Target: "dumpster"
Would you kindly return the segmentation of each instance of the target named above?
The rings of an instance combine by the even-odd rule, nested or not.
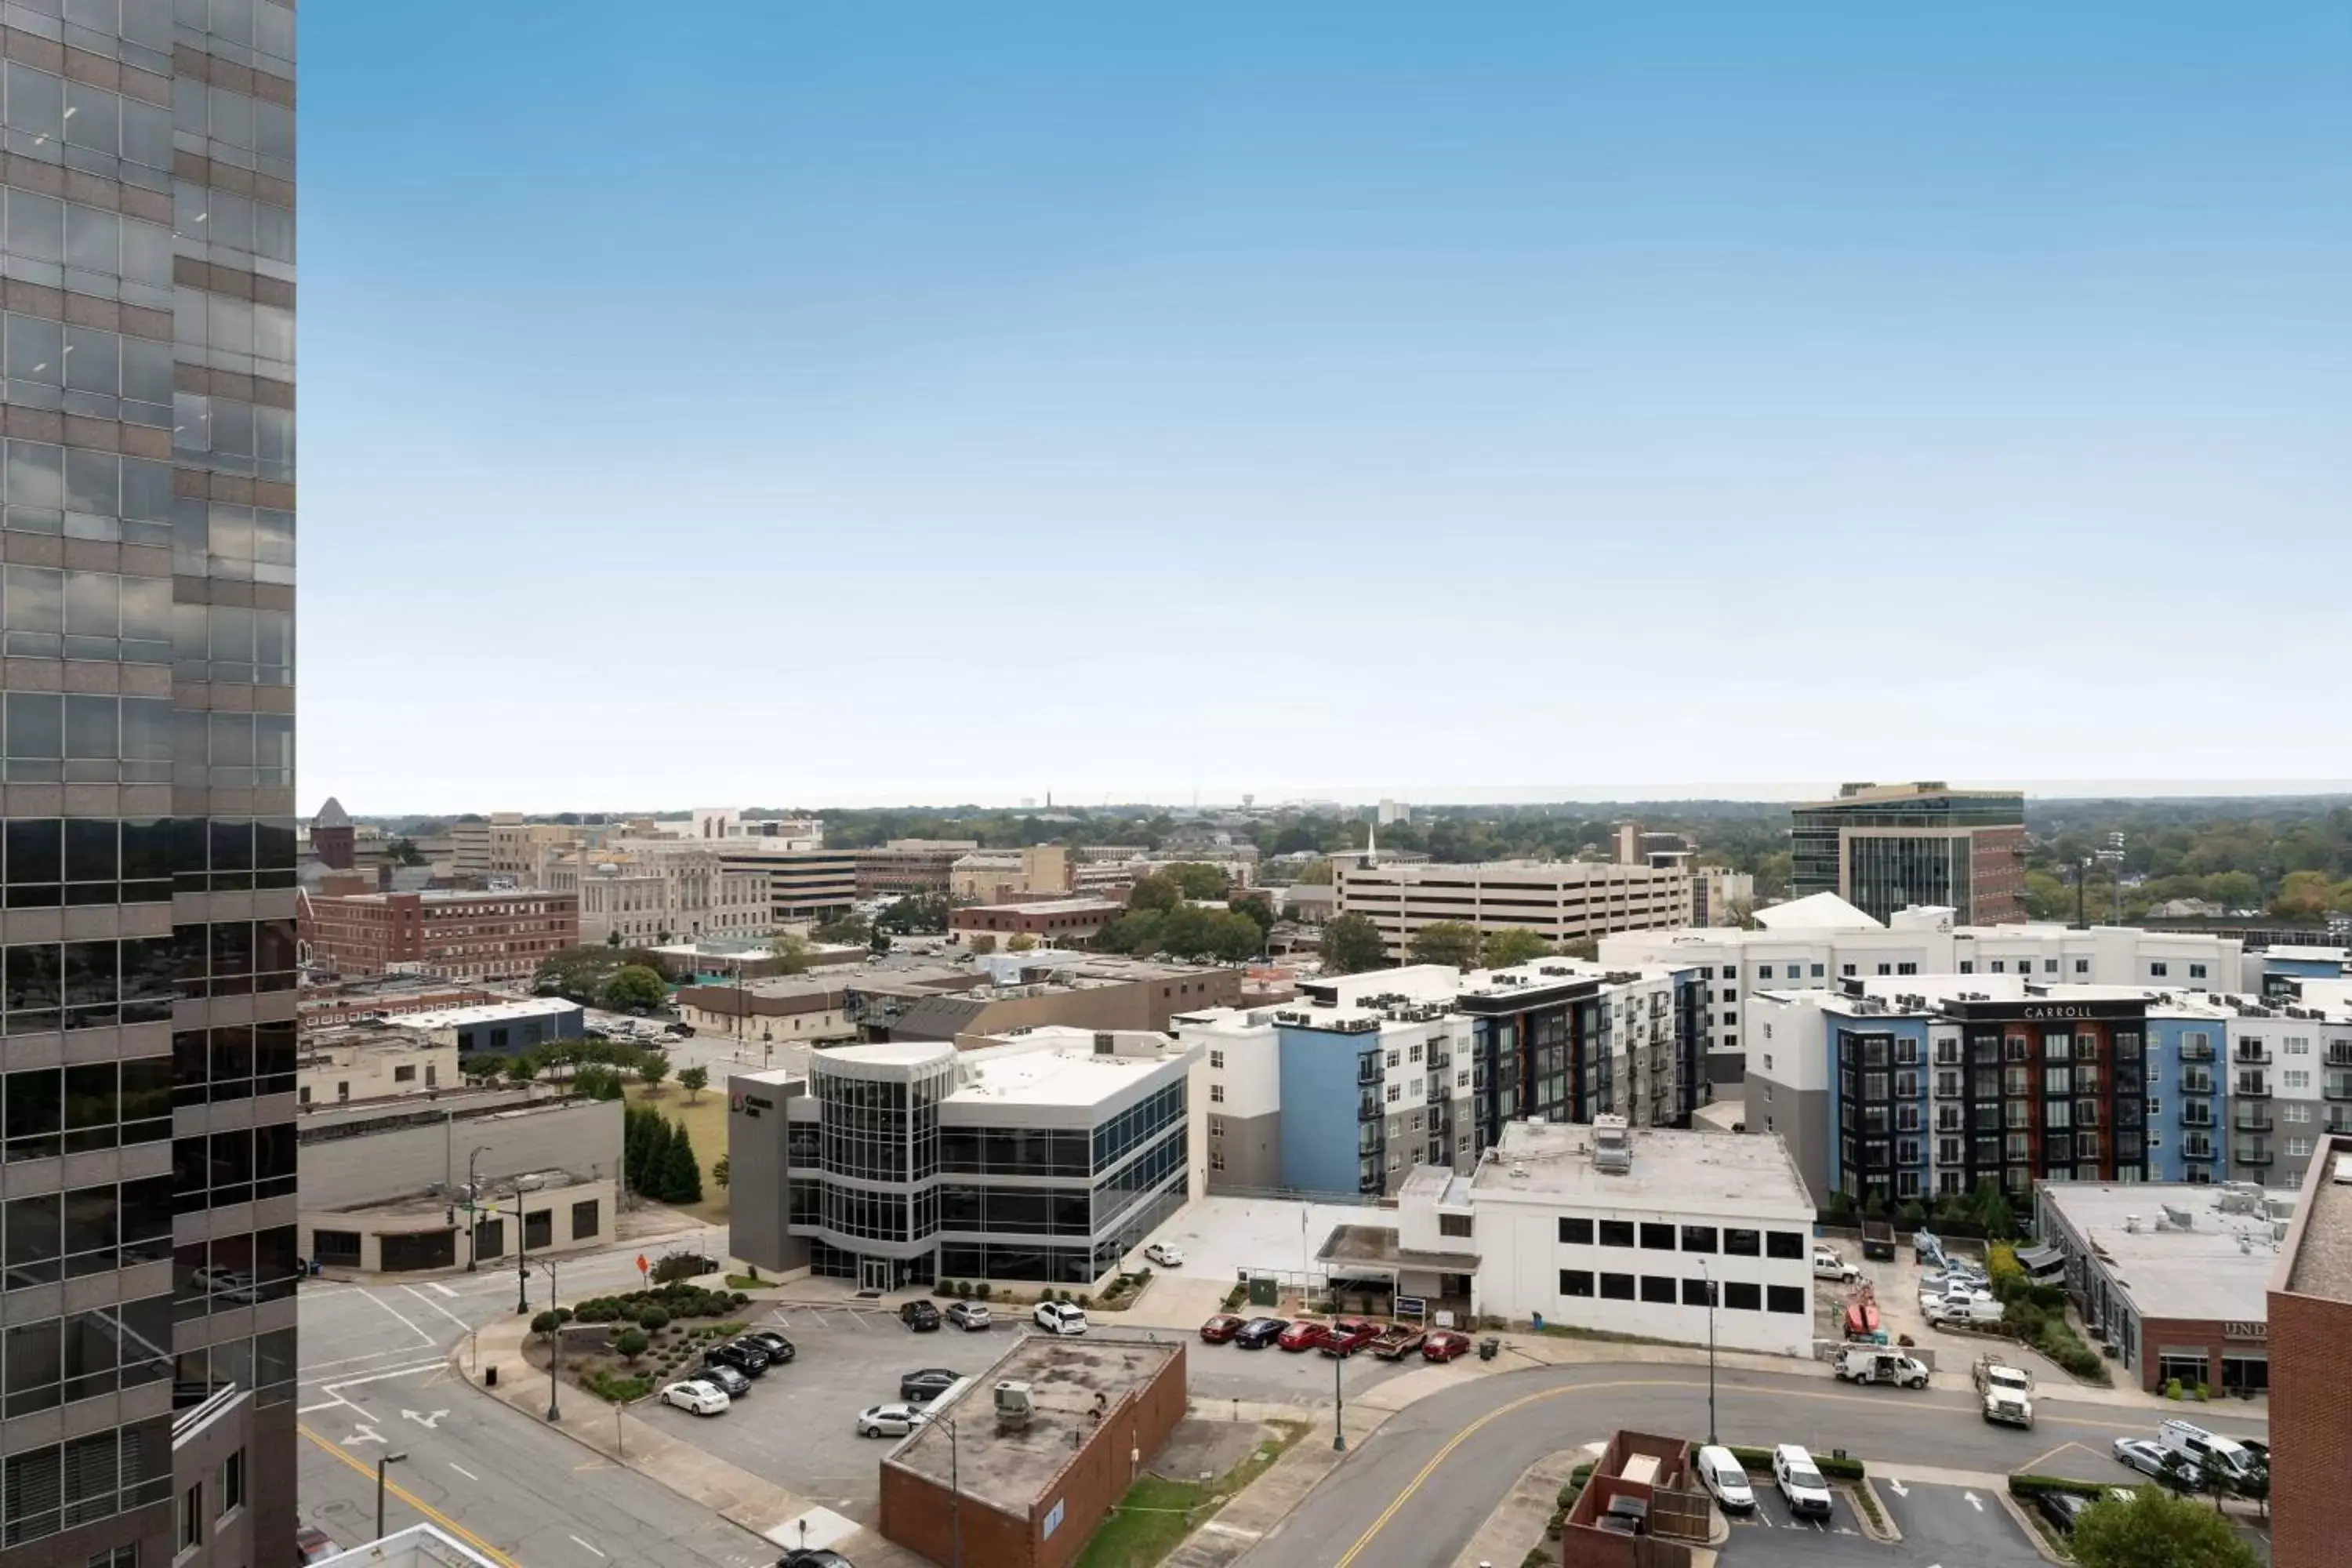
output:
[[[1499,1340],[1492,1335],[1482,1339],[1479,1342],[1477,1354],[1482,1361],[1490,1361],[1496,1358],[1499,1351]]]

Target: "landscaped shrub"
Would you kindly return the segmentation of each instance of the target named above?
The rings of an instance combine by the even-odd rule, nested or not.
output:
[[[935,1283],[932,1293],[936,1297],[943,1299],[952,1298],[954,1294],[954,1286],[952,1281],[943,1279]]]
[[[1091,1300],[1089,1295],[1082,1292],[1076,1296],[1075,1304],[1083,1310],[1091,1306]]]
[[[656,1334],[670,1324],[672,1320],[668,1311],[660,1306],[648,1305],[640,1308],[636,1314],[636,1323],[650,1334]]]
[[[2063,1492],[2095,1499],[2106,1498],[2112,1489],[2106,1484],[2028,1473],[2015,1473],[2009,1478],[2009,1488],[2012,1496],[2027,1501],[2048,1492]]]
[[[974,1293],[978,1300],[984,1301],[991,1300],[992,1288],[989,1281],[983,1280],[978,1283],[974,1289]]]
[[[2171,1401],[2179,1401],[2183,1396],[2182,1384],[2179,1378],[2172,1378],[2167,1382],[2164,1391],[2165,1396]]]
[[[972,1286],[969,1280],[957,1280],[954,1287],[954,1294],[958,1300],[969,1300],[972,1294]]]

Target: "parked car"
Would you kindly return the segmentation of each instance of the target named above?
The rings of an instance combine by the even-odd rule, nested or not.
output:
[[[1437,1330],[1428,1334],[1421,1347],[1421,1353],[1425,1360],[1435,1363],[1447,1363],[1469,1352],[1472,1348],[1472,1341],[1466,1335],[1449,1330]]]
[[[730,1395],[714,1384],[699,1380],[688,1380],[672,1384],[662,1389],[659,1397],[662,1402],[700,1415],[715,1415],[727,1410],[730,1403]]]
[[[1725,1446],[1710,1445],[1699,1448],[1695,1464],[1704,1487],[1727,1513],[1747,1513],[1755,1508],[1755,1497],[1746,1470]]]
[[[838,1553],[825,1549],[795,1549],[787,1552],[777,1562],[776,1568],[856,1568],[849,1560]]]
[[[2036,1509],[2060,1536],[2071,1536],[2079,1520],[2093,1505],[2095,1499],[2069,1491],[2050,1490],[2040,1493],[2035,1500]]]
[[[1037,1304],[1033,1312],[1033,1320],[1037,1327],[1048,1333],[1059,1335],[1082,1335],[1087,1331],[1088,1324],[1085,1312],[1072,1303],[1045,1301]]]
[[[946,1310],[944,1316],[946,1322],[967,1331],[983,1331],[991,1328],[992,1321],[991,1310],[987,1304],[970,1300],[957,1300]]]
[[[1324,1354],[1340,1358],[1350,1356],[1358,1350],[1371,1344],[1380,1336],[1381,1325],[1362,1319],[1339,1319],[1330,1325],[1318,1347]]]
[[[342,1549],[332,1538],[316,1528],[305,1527],[297,1531],[298,1564],[306,1565],[318,1563],[340,1553]]]
[[[696,1380],[714,1384],[727,1394],[731,1401],[749,1393],[751,1386],[751,1380],[735,1368],[723,1363],[706,1359],[705,1363],[696,1371]]]
[[[1330,1333],[1330,1325],[1318,1321],[1300,1320],[1292,1322],[1280,1333],[1277,1343],[1286,1352],[1301,1352],[1318,1348]]]
[[[1219,1313],[1205,1321],[1200,1328],[1199,1334],[1203,1342],[1223,1343],[1232,1341],[1246,1326],[1245,1320],[1231,1314]]]
[[[1181,1249],[1165,1242],[1154,1242],[1144,1248],[1144,1256],[1150,1262],[1160,1267],[1173,1269],[1183,1268],[1185,1256]]]
[[[2003,1305],[1989,1296],[1948,1299],[1923,1296],[1921,1303],[1924,1316],[1932,1326],[1951,1323],[1990,1323],[2000,1321],[2004,1315]]]
[[[1929,1370],[1919,1360],[1896,1351],[1864,1345],[1851,1345],[1843,1350],[1834,1366],[1834,1374],[1840,1381],[1878,1384],[1888,1384],[1909,1389],[1925,1389],[1929,1384]]]
[[[2243,1444],[2184,1420],[2174,1418],[2161,1422],[2157,1438],[2164,1448],[2179,1452],[2193,1474],[2201,1468],[2203,1461],[2210,1456],[2232,1480],[2245,1477],[2255,1468],[2253,1455]]]
[[[758,1345],[769,1353],[772,1365],[793,1362],[797,1351],[792,1342],[780,1332],[768,1330],[754,1330],[741,1336],[741,1342]]]
[[[929,1368],[902,1374],[899,1385],[899,1399],[916,1404],[929,1404],[946,1392],[962,1375],[947,1369]]]
[[[941,1327],[942,1317],[938,1308],[929,1299],[918,1298],[907,1302],[901,1307],[899,1316],[902,1322],[913,1331],[920,1332],[936,1331]]]
[[[2122,1437],[2115,1440],[2111,1446],[2112,1456],[2117,1462],[2148,1476],[2164,1479],[2168,1472],[2167,1451],[2160,1443],[2146,1438]]]
[[[1775,1482],[1791,1516],[1827,1519],[1832,1515],[1832,1497],[1827,1484],[1807,1449],[1797,1444],[1780,1444],[1773,1449],[1772,1464]]]
[[[743,1339],[712,1346],[705,1352],[704,1363],[730,1366],[746,1377],[755,1379],[762,1375],[772,1359],[765,1348]]]
[[[859,1436],[904,1436],[927,1421],[927,1415],[914,1405],[901,1402],[872,1405],[858,1414],[853,1425]]]
[[[1405,1325],[1392,1325],[1382,1330],[1370,1344],[1370,1351],[1378,1360],[1399,1361],[1422,1347],[1427,1336],[1424,1331]]]
[[[1232,1342],[1241,1349],[1260,1350],[1276,1342],[1289,1326],[1286,1321],[1277,1318],[1261,1317],[1251,1320],[1235,1331]]]
[[[1858,1280],[1862,1277],[1858,1267],[1846,1261],[1832,1248],[1816,1246],[1812,1254],[1812,1271],[1815,1277],[1849,1283]]]

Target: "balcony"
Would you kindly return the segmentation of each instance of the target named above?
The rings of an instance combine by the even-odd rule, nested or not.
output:
[[[2352,1075],[2329,1074],[2323,1077],[2322,1099],[2332,1101],[2352,1101]]]
[[[2352,1134],[2352,1111],[2331,1109],[2326,1117],[2323,1131],[2329,1135],[2340,1135]]]
[[[2273,1154],[2268,1143],[2238,1143],[2231,1147],[2231,1162],[2232,1165],[2260,1168],[2269,1167],[2273,1162]]]
[[[1360,1057],[1357,1080],[1360,1086],[1377,1085],[1381,1083],[1383,1076],[1383,1068],[1380,1058],[1376,1055]]]
[[[2179,1060],[2185,1063],[2210,1063],[2214,1058],[2214,1052],[2210,1045],[2200,1045],[2183,1044],[2179,1050]]]
[[[2184,1074],[2179,1088],[2183,1095],[2210,1095],[2215,1092],[2213,1082],[2210,1076],[2201,1074]]]
[[[2210,1162],[2216,1158],[2215,1151],[2209,1142],[2185,1142],[2181,1150],[2181,1155],[2184,1160],[2199,1162]]]
[[[2240,1131],[2266,1132],[2273,1129],[2273,1119],[2266,1107],[2242,1107],[2233,1112],[2231,1124],[2233,1131]]]
[[[2210,1107],[2201,1105],[2188,1105],[2181,1108],[2178,1124],[2183,1128],[2210,1128],[2215,1125],[2215,1119]]]
[[[2263,1078],[2240,1079],[2233,1091],[2234,1097],[2242,1099],[2270,1099],[2273,1091]]]
[[[1378,1095],[1360,1095],[1359,1104],[1359,1121],[1377,1121],[1383,1115],[1383,1102]]]
[[[2233,1047],[2231,1058],[2231,1062],[2236,1065],[2259,1066],[2272,1065],[2273,1054],[2269,1047],[2252,1044],[2244,1044]]]
[[[2352,1042],[2329,1042],[2326,1047],[2326,1065],[2331,1067],[2352,1067]]]

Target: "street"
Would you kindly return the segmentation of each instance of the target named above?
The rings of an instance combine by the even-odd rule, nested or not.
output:
[[[386,1526],[394,1531],[423,1520],[437,1524],[508,1568],[597,1568],[604,1563],[648,1563],[673,1568],[761,1568],[775,1559],[773,1547],[649,1479],[594,1457],[571,1439],[459,1384],[446,1358],[473,1325],[514,1313],[517,1277],[511,1268],[413,1284],[307,1284],[302,1288],[299,1468],[300,1518],[347,1547],[374,1537],[375,1463],[389,1454],[404,1454],[388,1470]],[[718,1235],[691,1233],[559,1262],[564,1296],[636,1285],[634,1259]],[[534,1311],[547,1303],[548,1278],[534,1267],[530,1289]]]
[[[1374,1568],[1381,1564],[1450,1561],[1530,1464],[1550,1453],[1607,1437],[1617,1427],[1696,1436],[1708,1427],[1706,1368],[1628,1363],[1543,1368],[1482,1378],[1422,1399],[1392,1416],[1316,1489],[1292,1515],[1241,1560],[1251,1568]],[[1876,1477],[1900,1476],[1902,1463],[2006,1474],[2073,1437],[2095,1451],[2094,1479],[2133,1479],[2098,1453],[2113,1436],[2151,1429],[2153,1414],[2116,1406],[2043,1399],[2036,1433],[1988,1426],[1962,1393],[1846,1390],[1811,1379],[1735,1371],[1719,1377],[1717,1429],[1725,1443],[1761,1446],[1796,1441],[1824,1456],[1840,1449],[1873,1463]],[[1927,1520],[1942,1518],[1938,1498],[1921,1504]],[[2237,1421],[2231,1429],[2259,1429],[2258,1421]]]

